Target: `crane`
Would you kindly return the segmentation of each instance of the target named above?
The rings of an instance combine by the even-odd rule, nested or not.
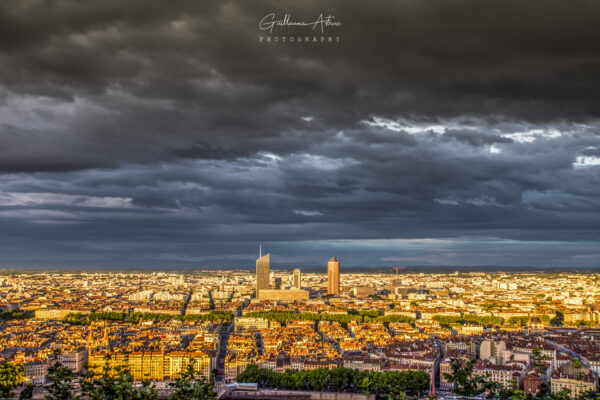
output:
[[[403,270],[407,267],[400,266],[396,266],[392,268],[395,270],[396,274],[397,277],[399,274],[398,270]]]

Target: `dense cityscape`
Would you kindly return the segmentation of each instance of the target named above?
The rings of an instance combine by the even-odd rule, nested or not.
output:
[[[75,400],[600,400],[600,1],[526,0],[275,1],[271,0],[0,0],[0,399]]]
[[[507,273],[501,272],[407,273],[401,267],[372,273],[346,273],[333,256],[321,273],[271,269],[269,253],[256,260],[256,274],[248,271],[146,272],[52,272],[4,273],[0,278],[0,353],[3,362],[23,366],[23,386],[33,386],[33,394],[45,395],[50,367],[58,361],[77,375],[109,368],[113,373],[120,368],[128,370],[135,382],[150,380],[162,397],[172,393],[171,383],[192,364],[195,373],[215,382],[218,394],[227,399],[239,390],[300,389],[310,393],[322,391],[348,392],[349,398],[363,398],[387,392],[373,381],[334,385],[330,375],[321,382],[297,384],[285,381],[284,376],[310,371],[349,371],[387,375],[399,371],[412,379],[400,389],[413,396],[449,396],[458,387],[450,376],[455,363],[472,368],[473,375],[484,377],[500,390],[519,390],[525,395],[568,393],[572,398],[597,389],[597,378],[600,371],[599,310],[596,306],[600,298],[599,275],[592,273]]]

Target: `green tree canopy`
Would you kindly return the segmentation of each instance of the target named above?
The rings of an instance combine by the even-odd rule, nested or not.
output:
[[[44,398],[47,400],[69,400],[75,398],[75,388],[73,382],[73,372],[68,368],[64,366],[59,362],[55,362],[48,370],[48,379],[50,382],[48,389],[49,394]]]
[[[192,363],[190,363],[185,372],[178,377],[170,386],[174,389],[172,396],[171,394],[170,400],[213,400],[217,398],[213,383],[205,380],[204,376],[196,374]]]
[[[301,313],[293,311],[274,310],[268,311],[254,311],[246,314],[247,317],[263,318],[276,321],[282,323],[289,321],[300,321],[304,320],[317,321],[336,321],[343,324],[351,321],[364,322],[401,322],[414,323],[414,319],[403,315],[394,315],[382,316],[376,311],[363,311],[359,312],[355,310],[351,310],[346,314],[318,313],[311,312]]]
[[[399,396],[403,393],[409,393],[413,395],[419,395],[429,389],[430,381],[430,375],[423,371],[410,370],[402,371],[387,371],[383,372],[373,371],[364,371],[346,368],[320,368],[312,370],[288,370],[282,373],[260,368],[252,363],[237,378],[237,382],[248,382],[257,383],[263,387],[271,387],[283,389],[306,390],[327,390],[341,392],[354,392],[375,393],[381,395]]]
[[[24,379],[24,373],[23,368],[21,365],[11,362],[2,362],[0,365],[0,396],[3,398],[7,398],[12,397],[13,393],[12,390],[18,386],[21,385]]]

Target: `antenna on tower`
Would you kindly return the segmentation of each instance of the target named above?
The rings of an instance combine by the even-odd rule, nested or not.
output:
[[[259,244],[259,258],[262,258],[262,246],[263,245]]]

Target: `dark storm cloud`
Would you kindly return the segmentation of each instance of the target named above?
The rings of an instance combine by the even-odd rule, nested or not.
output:
[[[305,251],[309,243],[324,254],[336,250],[350,254],[366,240],[383,263],[399,258],[387,244],[387,239],[444,238],[444,246],[392,242],[409,262],[441,263],[445,254],[457,262],[486,264],[510,240],[532,250],[514,251],[498,264],[594,264],[600,232],[600,100],[599,6],[596,2],[523,1],[382,1],[372,4],[356,1],[307,2],[231,1],[63,1],[30,1],[4,1],[0,6],[0,234],[4,239],[5,260],[19,264],[19,249],[34,246],[29,260],[59,259],[61,254],[89,254],[89,264],[103,259],[110,248],[126,262],[154,248],[144,262],[168,263],[228,260],[239,262],[250,241],[271,241],[296,252]],[[321,14],[334,14],[343,26],[326,31],[341,38],[340,43],[259,43],[258,21],[269,12],[310,20]],[[566,252],[563,258],[544,249],[550,240]],[[274,35],[295,32],[292,28],[276,28]],[[471,238],[489,239],[484,245]]]
[[[471,131],[450,131],[446,133],[445,132],[444,137],[452,140],[452,139],[464,142],[476,147],[487,145],[492,145],[495,143],[511,143],[514,141],[512,139],[498,135],[490,135],[483,132]]]

